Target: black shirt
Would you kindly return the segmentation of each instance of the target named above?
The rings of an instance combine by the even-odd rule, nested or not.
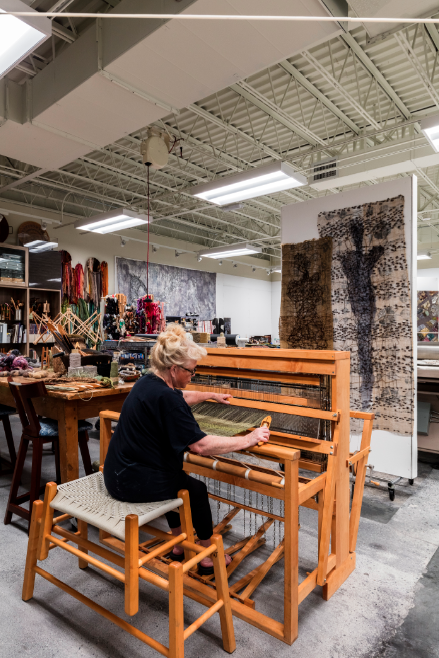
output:
[[[148,374],[137,381],[124,403],[118,424],[110,442],[107,459],[112,465],[122,462],[126,463],[132,461],[163,472],[172,473],[183,470],[183,454],[189,445],[201,440],[206,434],[201,430],[180,390],[170,388],[165,381],[153,374]]]

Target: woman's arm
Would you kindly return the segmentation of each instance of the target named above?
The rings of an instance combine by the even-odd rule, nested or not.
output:
[[[229,452],[240,450],[244,450],[255,445],[260,441],[265,442],[269,441],[270,432],[268,428],[258,428],[245,436],[225,437],[210,435],[204,437],[195,443],[189,446],[191,451],[202,456],[208,456],[214,454],[225,454]]]
[[[211,393],[207,392],[193,391],[183,391],[183,396],[187,404],[191,406],[207,400],[215,400],[218,402],[226,404],[230,404],[229,400],[232,396],[227,394]]]

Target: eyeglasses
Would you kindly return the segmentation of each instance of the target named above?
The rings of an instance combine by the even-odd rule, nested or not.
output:
[[[191,374],[191,378],[193,376],[195,376],[196,372],[196,368],[195,368],[192,370],[186,368],[182,366],[177,366],[179,367],[187,372]]]

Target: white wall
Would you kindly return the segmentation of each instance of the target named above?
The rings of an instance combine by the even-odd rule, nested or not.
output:
[[[418,269],[417,276],[417,291],[435,291],[439,290],[439,268],[425,268],[421,269]]]
[[[246,336],[271,334],[272,329],[271,314],[271,282],[268,276],[266,281],[234,276],[221,273],[217,275],[217,317],[232,317],[231,332]]]
[[[319,237],[317,223],[318,213],[331,211],[395,197],[401,194],[405,197],[404,214],[408,269],[411,286],[412,320],[413,330],[413,345],[416,346],[416,290],[417,264],[415,252],[416,246],[416,223],[413,219],[417,212],[417,180],[415,175],[380,184],[369,186],[315,199],[302,203],[282,207],[282,243],[296,243]],[[417,423],[415,403],[414,425],[410,430],[412,435],[398,435],[380,430],[374,430],[372,437],[372,454],[369,462],[379,471],[413,479],[417,474],[417,438],[415,429]],[[359,449],[360,437],[351,437],[351,449]],[[414,349],[413,361],[414,381],[414,389],[416,393],[416,349]]]

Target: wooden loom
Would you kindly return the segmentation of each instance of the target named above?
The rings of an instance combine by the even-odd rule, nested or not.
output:
[[[230,522],[239,511],[244,510],[264,517],[263,522],[254,533],[225,550],[235,557],[227,569],[229,578],[245,558],[264,543],[264,535],[272,524],[281,521],[284,526],[284,537],[265,561],[230,586],[233,614],[291,645],[298,633],[298,606],[318,584],[323,587],[323,599],[329,599],[355,568],[355,551],[373,420],[373,415],[349,411],[349,384],[350,356],[348,352],[219,348],[208,350],[208,354],[197,367],[197,377],[187,390],[218,391],[233,394],[232,405],[263,410],[271,415],[286,414],[297,419],[316,419],[326,426],[326,440],[282,430],[277,421],[271,429],[270,443],[247,451],[254,457],[275,462],[275,466],[270,468],[220,457],[207,458],[187,453],[184,468],[189,473],[252,492],[265,498],[281,501],[283,514],[275,514],[269,508],[261,509],[211,492],[211,499],[230,505],[231,509],[214,531],[224,533],[231,529]],[[316,568],[299,584],[298,579],[298,509],[300,505],[317,511],[318,557]],[[258,611],[251,597],[273,565],[284,559],[284,618],[282,623]],[[190,572],[186,584],[188,595],[197,600],[216,600],[212,580]],[[349,417],[361,418],[364,422],[360,451],[352,456],[349,451]],[[101,463],[103,463],[111,433],[111,422],[119,415],[103,411],[101,415]],[[306,397],[306,391],[320,388],[324,378],[327,384],[328,400],[319,401],[315,396]],[[356,476],[351,512],[349,477],[350,469],[354,469]],[[298,477],[298,467],[318,473],[314,478]],[[122,543],[112,537],[102,539],[123,551]],[[154,567],[161,573],[166,573],[167,565],[157,559]],[[144,543],[145,552],[156,544],[157,539]],[[284,472],[279,472],[278,463],[284,464]],[[299,451],[305,452],[306,458],[299,458]],[[305,395],[297,389],[304,386]]]

